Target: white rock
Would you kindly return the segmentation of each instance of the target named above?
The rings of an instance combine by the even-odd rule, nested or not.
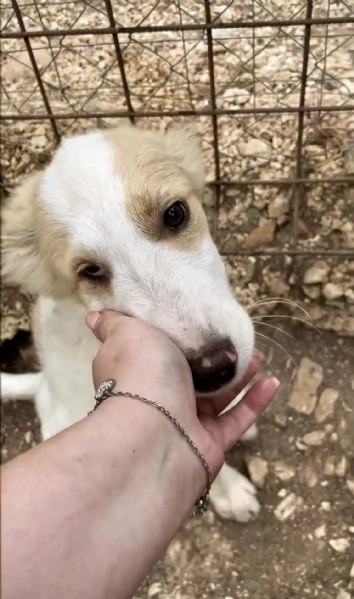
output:
[[[280,195],[274,198],[268,205],[268,213],[271,218],[282,219],[289,210],[289,199],[284,196]]]
[[[311,446],[317,446],[321,445],[326,435],[327,434],[323,431],[311,431],[303,436],[303,441],[306,445]]]
[[[315,538],[317,539],[321,539],[325,537],[326,535],[326,524],[323,524],[315,529],[314,534]]]
[[[295,474],[295,469],[291,466],[281,461],[279,461],[274,463],[274,470],[276,477],[283,481],[287,481],[291,479]]]
[[[300,510],[304,503],[302,498],[298,496],[294,493],[291,493],[283,499],[274,510],[275,517],[280,521],[285,521],[293,517],[296,511]]]
[[[323,289],[323,293],[324,297],[328,300],[334,300],[338,299],[342,297],[344,293],[344,288],[339,285],[330,282],[325,285]]]
[[[337,538],[335,539],[331,539],[329,540],[329,544],[333,550],[339,553],[342,553],[349,549],[350,545],[350,540],[346,538]]]
[[[311,414],[315,407],[317,399],[316,392],[323,379],[323,367],[306,357],[303,357],[300,363],[299,369],[297,373],[294,385],[288,401],[289,406],[298,412],[306,414]]]
[[[322,501],[321,504],[321,508],[322,510],[327,512],[331,511],[331,503],[328,501]]]
[[[349,576],[352,578],[354,578],[354,562],[351,568]]]
[[[354,304],[354,290],[349,288],[349,289],[346,290],[344,294],[349,304]]]
[[[30,143],[32,150],[36,151],[43,150],[48,144],[48,139],[43,135],[35,135],[37,136],[33,136],[30,142]]]
[[[336,597],[336,599],[351,599],[351,594],[345,590],[341,589],[338,593]]]
[[[250,97],[250,93],[247,89],[241,88],[230,88],[225,91],[223,95],[225,99],[231,102],[233,102],[237,105],[244,105],[248,101]]]
[[[339,396],[339,392],[337,390],[330,388],[325,389],[321,395],[315,410],[314,415],[317,422],[321,423],[325,421],[328,417],[333,416],[335,404]]]
[[[257,456],[252,456],[246,460],[251,480],[258,487],[263,487],[268,471],[268,462]]]
[[[241,155],[247,157],[258,157],[266,160],[270,159],[272,152],[271,146],[266,142],[262,140],[252,138],[246,142],[241,142],[238,144],[238,148]]]
[[[352,494],[354,495],[354,479],[347,479],[346,483],[347,485],[347,487]]]
[[[326,281],[330,269],[329,265],[325,262],[321,260],[317,261],[305,272],[303,280],[304,284],[310,285],[318,283],[322,283]]]
[[[321,287],[318,283],[313,285],[302,285],[302,289],[305,295],[310,298],[313,299],[318,299],[321,295]]]
[[[335,468],[335,474],[339,477],[344,477],[347,470],[348,463],[346,457],[345,458],[344,454],[338,462]]]
[[[147,595],[148,595],[148,599],[152,599],[158,597],[158,594],[161,593],[162,589],[162,587],[161,583],[157,582],[155,582],[149,587]]]

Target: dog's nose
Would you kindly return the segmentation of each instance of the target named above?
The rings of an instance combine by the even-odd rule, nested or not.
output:
[[[227,339],[221,339],[210,343],[204,346],[197,352],[189,353],[188,360],[191,370],[193,378],[194,387],[196,391],[202,393],[215,392],[223,387],[235,377],[237,364],[237,353],[231,341]]]

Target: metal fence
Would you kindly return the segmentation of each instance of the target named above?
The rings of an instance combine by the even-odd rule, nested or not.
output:
[[[262,254],[352,256],[354,250],[329,235],[316,235],[318,220],[313,217],[302,232],[302,213],[325,197],[324,211],[331,210],[339,196],[347,202],[349,220],[353,220],[352,192],[353,178],[351,162],[354,104],[354,9],[349,1],[254,0],[243,3],[221,0],[96,0],[73,2],[62,0],[6,0],[2,6],[3,69],[1,114],[5,144],[10,134],[31,141],[40,138],[40,142],[34,141],[35,155],[50,153],[63,135],[97,124],[97,120],[127,118],[133,123],[166,125],[171,121],[192,121],[201,133],[208,167],[208,179],[215,215],[225,223],[230,205],[242,200],[245,211],[255,201],[262,215],[262,198],[280,196],[289,204],[285,219],[285,236],[260,248],[234,245],[223,253],[255,255]],[[13,183],[4,166],[4,184],[9,186]]]

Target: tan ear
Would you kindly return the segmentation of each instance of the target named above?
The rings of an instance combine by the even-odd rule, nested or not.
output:
[[[198,197],[202,199],[205,183],[205,170],[199,135],[193,129],[188,127],[178,129],[172,128],[166,132],[165,137],[169,150],[173,153],[187,175],[191,182],[194,190]]]
[[[18,285],[27,291],[33,294],[54,295],[60,293],[60,289],[63,285],[63,281],[54,270],[52,263],[53,252],[49,252],[48,241],[51,237],[51,246],[53,246],[53,227],[46,223],[38,202],[38,196],[42,173],[35,173],[16,189],[13,194],[6,202],[2,212],[2,273],[5,284]]]

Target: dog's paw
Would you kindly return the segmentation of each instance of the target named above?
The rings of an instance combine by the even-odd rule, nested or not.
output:
[[[250,426],[250,427],[242,436],[240,440],[243,442],[250,442],[254,440],[258,435],[258,430],[256,424],[254,424]]]
[[[224,519],[229,519],[244,523],[253,520],[258,516],[260,509],[260,505],[256,496],[256,490],[253,484],[236,470],[226,465],[224,465],[221,471],[211,489],[210,497],[213,506],[218,515]]]

